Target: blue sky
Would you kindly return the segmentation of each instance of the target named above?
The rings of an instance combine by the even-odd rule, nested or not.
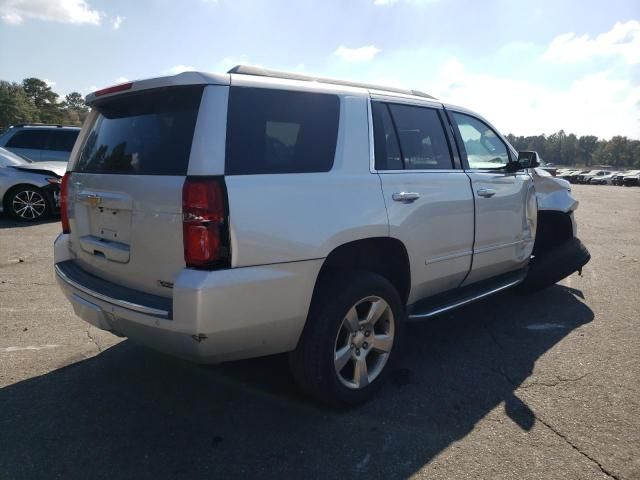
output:
[[[238,63],[420,89],[447,101],[473,108],[491,120],[501,131],[519,134],[553,133],[561,128],[579,134],[594,134],[607,139],[617,133],[640,139],[640,4],[639,0],[518,2],[502,0],[355,0],[295,1],[273,0],[140,0],[132,1],[80,0],[0,0],[0,44],[2,48],[0,79],[18,81],[31,75],[48,80],[59,94],[75,90],[83,93],[122,81],[174,73],[186,69],[221,72]]]

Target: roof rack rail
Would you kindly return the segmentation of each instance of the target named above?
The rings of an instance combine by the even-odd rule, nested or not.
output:
[[[32,126],[43,127],[41,126],[52,127],[60,128],[69,127],[80,128],[79,126],[75,125],[58,124],[48,123],[18,123],[20,124],[15,124],[10,126],[9,128],[20,128],[25,127]]]
[[[386,91],[408,95],[417,96],[436,100],[436,98],[426,93],[417,90],[405,89],[393,87],[388,87],[364,83],[338,80],[329,78],[317,77],[278,71],[251,66],[241,65],[237,65],[229,70],[227,73],[268,77],[304,81],[313,81],[322,83]]]

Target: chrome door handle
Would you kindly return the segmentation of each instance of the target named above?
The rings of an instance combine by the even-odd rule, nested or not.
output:
[[[477,195],[482,197],[489,198],[493,196],[497,193],[496,190],[490,189],[482,188],[477,190]]]
[[[391,198],[395,201],[405,203],[411,203],[420,198],[420,194],[416,192],[402,192],[398,193],[393,193]]]

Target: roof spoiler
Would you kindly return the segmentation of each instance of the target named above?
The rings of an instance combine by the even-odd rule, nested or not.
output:
[[[426,93],[416,90],[388,87],[364,83],[338,80],[329,78],[310,76],[267,69],[259,67],[241,65],[237,65],[229,70],[227,73],[232,74],[239,74],[275,78],[323,83],[335,85],[354,87],[392,92],[397,93],[422,97],[435,100],[436,98]]]

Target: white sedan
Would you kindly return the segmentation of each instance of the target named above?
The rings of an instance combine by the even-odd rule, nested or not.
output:
[[[67,162],[34,162],[0,147],[0,210],[21,221],[34,221],[42,219],[58,210],[59,183],[66,170]]]

